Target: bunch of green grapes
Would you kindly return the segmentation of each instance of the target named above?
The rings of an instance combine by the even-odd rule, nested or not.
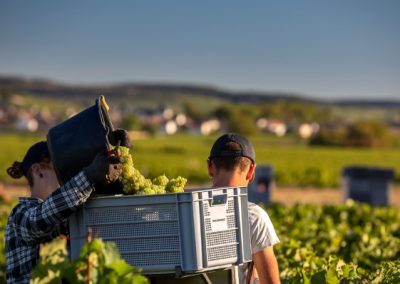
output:
[[[134,167],[133,159],[129,152],[129,148],[120,146],[118,150],[123,160],[122,165],[122,174],[120,178],[123,185],[123,189],[124,193],[129,194],[133,194],[139,190],[145,184],[146,180],[144,176],[136,169]]]
[[[187,179],[180,176],[176,177],[178,178],[174,178],[170,180],[169,181],[166,185],[165,188],[167,192],[174,193],[183,192],[183,189],[187,181]]]
[[[123,185],[123,190],[125,194],[137,194],[142,195],[155,194],[176,193],[184,191],[184,186],[186,185],[187,179],[179,176],[170,180],[164,175],[154,178],[153,180],[147,179],[134,167],[133,158],[129,151],[129,148],[120,146],[118,150],[119,152],[118,154],[123,158],[122,167],[122,174],[120,180]]]
[[[168,184],[169,180],[165,175],[161,175],[161,176],[154,178],[152,182],[153,182],[154,185],[162,186],[164,187]]]

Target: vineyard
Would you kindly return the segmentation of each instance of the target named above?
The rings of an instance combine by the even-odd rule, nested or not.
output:
[[[400,216],[399,208],[376,208],[352,202],[340,205],[298,205],[287,207],[280,204],[272,204],[265,207],[273,222],[281,242],[275,248],[280,270],[280,276],[283,283],[400,283]],[[392,149],[368,150],[345,148],[310,147],[288,140],[282,140],[260,136],[251,138],[256,149],[258,164],[271,164],[275,171],[275,180],[280,185],[292,185],[324,187],[339,186],[342,167],[351,164],[358,164],[391,167],[397,171],[396,182],[399,182],[400,164],[400,151]],[[74,282],[85,282],[89,278],[98,283],[146,283],[138,271],[125,263],[119,256],[114,244],[105,244],[100,240],[93,240],[83,251],[79,260],[70,263],[66,255],[65,242],[59,240],[43,250],[42,261],[35,273],[37,283],[50,283],[61,276]],[[211,145],[216,137],[182,136],[134,139],[135,165],[144,176],[153,179],[160,176],[182,176],[188,179],[188,185],[208,181],[205,162]],[[3,135],[0,144],[2,148],[10,150],[0,152],[0,181],[11,182],[5,174],[5,170],[13,161],[21,158],[28,147],[34,142],[45,137],[10,134]],[[0,202],[0,283],[5,283],[5,255],[4,232],[8,215],[15,201],[11,203]],[[92,271],[90,276],[87,271]]]
[[[284,207],[280,205],[273,205],[266,208],[280,237],[281,243],[275,247],[278,260],[282,279],[285,283],[324,283],[356,283],[395,283],[400,281],[400,215],[398,209],[392,208],[373,208],[364,204],[360,204],[350,201],[345,204],[332,206],[299,205],[291,207]]]
[[[280,138],[264,136],[249,137],[254,145],[257,155],[257,164],[270,164],[274,169],[276,182],[280,186],[303,186],[326,187],[336,187],[340,185],[341,170],[344,166],[356,164],[394,168],[396,172],[395,182],[400,183],[400,149],[371,149],[367,150],[352,148],[324,147],[310,147],[286,138]],[[179,176],[187,178],[189,186],[194,183],[202,183],[210,181],[206,169],[206,162],[210,148],[217,136],[178,135],[170,137],[166,136],[143,138],[132,138],[135,152],[135,164],[145,177],[152,178],[163,175],[174,177]],[[0,152],[0,181],[12,182],[7,176],[5,170],[15,160],[21,159],[28,147],[33,143],[46,137],[9,134],[3,135],[0,144],[1,148],[9,150]]]
[[[332,206],[298,205],[289,208],[276,204],[265,207],[273,222],[281,242],[275,247],[275,251],[279,265],[282,283],[400,283],[400,211],[395,208],[376,208],[352,202],[341,205]],[[134,279],[140,283],[145,283],[136,270],[132,268],[119,258],[114,246],[97,240],[90,245],[86,246],[80,259],[72,263],[67,261],[65,249],[65,243],[61,246],[59,241],[42,253],[43,259],[36,272],[37,283],[50,283],[49,279],[62,275],[75,281],[84,281],[88,276],[86,272],[88,263],[93,261],[93,279],[99,279],[98,283],[114,283],[109,281],[118,281],[122,283],[133,283]],[[8,213],[12,209],[12,204],[1,204],[0,229],[0,284],[5,282],[5,270],[4,231]],[[71,274],[71,268],[81,272]]]

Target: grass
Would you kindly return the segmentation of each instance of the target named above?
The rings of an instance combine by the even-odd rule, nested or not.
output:
[[[14,161],[21,161],[25,154],[28,148],[34,143],[45,138],[44,136],[32,135],[20,134],[0,134],[0,149],[1,147],[0,156],[0,181],[5,181],[9,182],[14,181],[8,176],[6,172],[7,168],[11,166]]]
[[[394,168],[397,172],[396,181],[400,183],[400,149],[368,149],[321,147],[311,147],[297,142],[292,138],[281,138],[266,136],[255,136],[249,138],[253,141],[256,151],[257,164],[269,164],[274,168],[276,183],[281,185],[327,187],[334,187],[340,185],[341,172],[343,167],[349,165],[364,165]],[[153,177],[163,174],[172,177],[180,175],[188,178],[189,183],[207,182],[209,180],[206,169],[206,161],[211,146],[217,136],[204,137],[196,135],[183,134],[169,137],[161,136],[153,138],[132,138],[134,146],[132,150],[135,166],[147,177]],[[11,165],[14,160],[21,160],[25,152],[32,143],[45,138],[44,136],[28,136],[16,134],[1,134],[0,139],[0,147],[5,150],[0,152],[0,181],[15,182],[8,177],[5,171],[7,167]]]

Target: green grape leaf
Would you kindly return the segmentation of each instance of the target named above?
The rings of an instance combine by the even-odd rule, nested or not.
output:
[[[326,271],[324,270],[322,270],[312,275],[311,279],[311,283],[314,284],[327,283],[326,280]]]
[[[332,267],[327,271],[326,276],[326,283],[331,284],[339,284],[340,282],[337,273],[336,269],[333,267]]]
[[[111,263],[107,265],[107,266],[113,270],[119,275],[124,275],[132,271],[132,267],[123,260],[118,260]]]

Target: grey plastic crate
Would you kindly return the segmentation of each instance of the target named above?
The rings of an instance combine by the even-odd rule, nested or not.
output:
[[[188,274],[223,268],[251,261],[251,251],[247,199],[247,190],[244,186],[236,188],[217,188],[196,190],[188,192],[173,194],[138,196],[111,196],[91,198],[86,204],[71,216],[69,221],[71,241],[71,259],[79,257],[79,251],[86,241],[88,228],[91,228],[93,237],[101,238],[106,241],[112,241],[116,243],[122,256],[129,264],[142,269],[142,274]]]

